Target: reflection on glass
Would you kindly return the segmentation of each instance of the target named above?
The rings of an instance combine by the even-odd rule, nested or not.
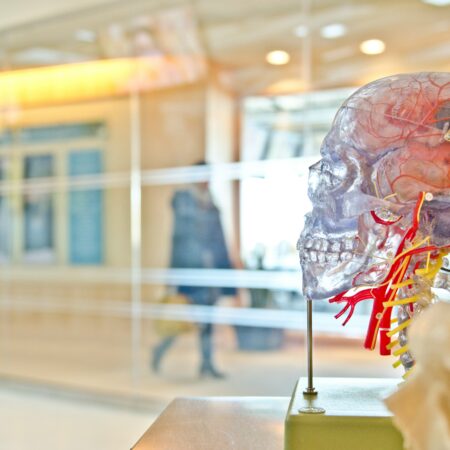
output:
[[[308,166],[317,161],[320,144],[341,102],[363,83],[387,74],[425,70],[448,70],[448,6],[440,8],[419,1],[313,2],[293,0],[162,2],[131,0],[88,9],[8,28],[0,40],[0,179],[0,262],[0,306],[15,318],[14,332],[3,326],[4,339],[0,340],[0,372],[91,388],[168,398],[185,394],[256,394],[288,395],[301,369],[304,302],[299,293],[301,279],[295,244],[310,204],[306,194]],[[162,360],[163,368],[157,375],[149,366],[152,351],[162,340],[154,324],[157,319],[214,325],[214,365],[230,374],[225,383],[197,381],[202,355],[201,342],[209,347],[211,325],[203,327],[206,339],[196,330],[176,338]],[[323,374],[390,375],[389,368],[347,344],[329,351],[326,340],[317,349],[328,363]],[[171,206],[208,181],[226,243],[224,247],[214,233],[204,231],[196,242],[191,239],[193,223],[202,220],[197,207]],[[328,302],[316,303],[316,332],[358,337],[364,332],[365,319],[343,329],[334,321]],[[130,217],[131,142],[140,144],[140,180],[133,189],[142,193],[142,221]],[[359,50],[361,40],[382,37],[387,51],[370,57]],[[288,64],[275,67],[264,62],[266,53],[279,48],[291,56]],[[412,24],[417,33],[400,44],[396,32],[400,20]],[[137,257],[131,258],[130,221],[143,239]],[[185,303],[161,304],[160,299],[172,294],[196,297]],[[214,253],[221,245],[234,265],[221,263]],[[328,33],[331,24],[345,24],[345,33]],[[205,168],[191,166],[202,158],[211,164]],[[130,92],[139,108],[130,114]],[[131,291],[141,307],[131,310]],[[24,264],[29,261],[52,262],[52,266]],[[183,241],[184,250],[175,250],[174,240]],[[131,260],[137,277],[130,277]],[[341,365],[346,356],[351,367]],[[140,374],[132,383],[130,373]],[[263,377],[271,383],[255,383]],[[228,290],[237,296],[220,295]]]
[[[176,190],[171,201],[173,216],[173,229],[172,233],[170,266],[174,268],[193,269],[231,269],[232,265],[227,247],[219,210],[213,200],[208,183],[196,183],[189,188]],[[194,305],[214,306],[222,296],[236,295],[236,289],[219,287],[187,285],[180,285],[176,287],[177,293],[185,296],[188,302]],[[200,375],[220,378],[224,375],[215,368],[213,352],[213,324],[207,321],[198,323],[201,360],[200,369]],[[155,371],[159,370],[163,356],[175,341],[176,333],[164,338],[154,349],[152,364]],[[204,161],[197,164],[204,166]]]
[[[0,262],[7,262],[10,260],[12,247],[12,236],[11,215],[11,211],[9,198],[5,195],[1,195],[0,198]],[[0,159],[0,182],[4,182],[8,180],[8,160],[5,156]]]
[[[99,189],[84,189],[82,190],[71,190],[69,194],[69,261],[73,264],[99,264],[103,262],[104,255],[103,242],[103,192]],[[102,155],[100,151],[96,150],[86,150],[82,151],[71,151],[68,156],[69,175],[73,176],[99,174],[103,171]]]
[[[28,262],[51,262],[54,257],[54,215],[53,196],[48,193],[27,193],[24,197],[24,260]],[[34,155],[32,156],[26,156],[24,160],[24,178],[27,179],[45,177],[49,177],[53,175],[53,155]]]

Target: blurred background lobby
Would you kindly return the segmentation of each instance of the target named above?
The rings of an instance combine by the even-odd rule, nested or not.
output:
[[[0,9],[0,449],[129,449],[174,396],[289,396],[298,377],[305,373],[305,312],[296,242],[310,204],[307,195],[307,168],[318,159],[321,143],[341,102],[360,86],[385,75],[418,71],[450,71],[450,0],[134,0],[122,1],[100,0],[17,0],[3,3]],[[391,364],[394,360],[362,349],[370,305],[361,305],[345,328],[333,317],[338,309],[320,301],[315,307],[316,374],[324,376],[401,377]],[[173,250],[189,229],[183,218],[200,218],[184,200],[195,197],[208,206],[216,231],[209,234],[223,238],[222,259],[215,261],[214,250],[198,256],[204,263],[178,262],[187,249]],[[207,301],[188,293],[195,291],[209,294]],[[181,285],[186,296],[174,295]]]

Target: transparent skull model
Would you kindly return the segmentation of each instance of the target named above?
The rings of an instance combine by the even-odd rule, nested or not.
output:
[[[406,331],[413,315],[434,301],[431,286],[450,247],[450,73],[419,73],[394,76],[381,79],[364,86],[349,98],[338,111],[331,129],[321,147],[322,159],[310,168],[308,193],[314,209],[308,214],[298,244],[303,275],[303,288],[305,296],[310,300],[331,298],[331,302],[342,302],[345,306],[337,316],[348,313],[345,325],[359,300],[373,300],[373,308],[365,344],[367,348],[373,349],[380,336],[380,354],[390,354],[392,350],[399,358],[396,364],[411,367],[413,361],[408,351]],[[392,308],[397,308],[397,317],[391,316]]]

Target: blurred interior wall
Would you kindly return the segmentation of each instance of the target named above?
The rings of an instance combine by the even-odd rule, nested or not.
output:
[[[142,154],[142,169],[146,170],[182,166],[188,166],[204,158],[205,144],[206,85],[202,83],[196,85],[183,87],[159,92],[150,92],[142,96],[141,106]],[[181,187],[177,185],[163,185],[161,186],[148,186],[143,189],[142,204],[142,263],[144,267],[167,267],[169,263],[172,222],[171,199],[175,190]]]
[[[239,161],[238,143],[239,98],[219,81],[218,74],[212,74],[208,84],[206,94],[206,130],[206,160],[215,164]],[[238,193],[239,185],[238,181],[228,182],[221,181],[220,173],[216,173],[211,185],[212,194],[221,211],[222,222],[228,246],[231,251],[231,258],[237,263],[239,251],[239,212]]]

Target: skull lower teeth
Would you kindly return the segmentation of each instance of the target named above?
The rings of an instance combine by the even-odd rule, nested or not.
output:
[[[325,256],[326,262],[333,263],[334,263],[338,262],[339,258],[339,254],[337,253],[327,253]]]
[[[344,252],[339,256],[341,256],[341,260],[343,261],[347,261],[351,259],[352,255],[350,252]]]

